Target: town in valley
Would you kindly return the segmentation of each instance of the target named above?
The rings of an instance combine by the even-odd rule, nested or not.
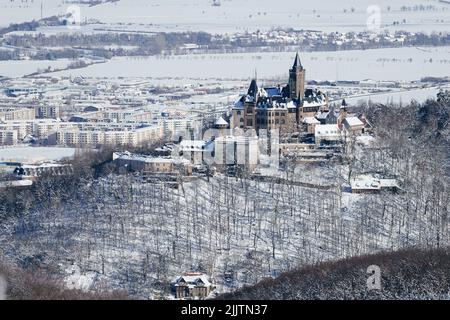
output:
[[[351,1],[299,8],[295,1],[283,0],[285,8],[277,10],[266,0],[254,11],[251,0],[240,8],[236,0],[169,4],[156,0],[137,4],[127,0],[105,1],[7,1],[0,1],[0,11],[9,12],[7,23],[0,22],[0,275],[15,288],[16,275],[47,274],[50,286],[62,287],[70,297],[124,298],[157,300],[252,299],[448,299],[448,275],[433,259],[449,260],[450,76],[448,71],[450,43],[450,4],[446,1],[380,1],[380,6],[354,5]],[[407,270],[389,263],[431,263],[423,277],[424,290],[390,288],[374,291],[366,288],[367,268],[379,260],[384,279],[399,277],[398,270]],[[214,316],[218,308],[187,305],[185,314]],[[331,291],[319,274],[329,274],[343,283]],[[178,16],[179,24],[164,21],[166,13],[186,10],[190,15]],[[319,284],[311,290],[295,291],[288,281]],[[5,295],[17,294],[16,298],[41,299],[30,291],[8,290]],[[141,8],[153,18],[138,17],[136,21],[119,12],[138,13]],[[381,14],[383,24],[374,29],[367,16]],[[352,264],[360,274],[344,276]],[[33,18],[21,21],[21,11]],[[433,276],[447,281],[429,281]],[[374,263],[359,266],[366,259]],[[413,258],[429,254],[433,258]]]

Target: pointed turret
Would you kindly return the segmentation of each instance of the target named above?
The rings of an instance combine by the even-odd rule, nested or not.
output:
[[[297,52],[292,68],[289,71],[289,95],[290,99],[296,99],[301,100],[304,98],[305,86],[305,74],[306,70],[303,67],[301,63],[299,53]]]
[[[293,66],[292,70],[293,69],[298,69],[296,68],[303,69],[303,67],[301,63],[299,54],[297,51]]]
[[[250,86],[248,90],[248,95],[254,97],[256,97],[258,90],[258,88],[257,83],[255,79],[254,78],[251,82]]]
[[[344,120],[347,116],[347,104],[344,98],[343,100],[340,109],[338,120],[339,121],[337,121],[340,128],[342,128],[342,124]]]

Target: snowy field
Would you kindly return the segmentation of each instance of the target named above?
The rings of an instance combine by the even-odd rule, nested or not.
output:
[[[66,59],[59,60],[24,60],[4,61],[0,61],[0,76],[15,78],[16,77],[22,77],[33,73],[42,70],[44,70],[50,67],[53,69],[60,69],[65,68],[70,65],[74,61]]]
[[[433,88],[417,89],[406,91],[392,92],[377,94],[371,94],[363,96],[350,97],[346,97],[346,101],[350,104],[355,104],[361,102],[366,102],[370,101],[374,103],[397,103],[395,104],[404,103],[408,103],[412,100],[422,103],[428,99],[435,99],[440,89],[445,90],[450,90],[450,86],[448,85],[440,88]]]
[[[156,78],[160,77],[180,79],[248,79],[253,76],[256,69],[259,79],[286,76],[296,53],[281,52],[277,53],[208,54],[195,54],[163,57],[159,56],[132,58],[126,57],[117,57],[104,64],[93,65],[83,69],[69,70],[53,73],[57,76],[63,76],[106,77],[110,78],[123,77],[145,77]],[[424,76],[444,77],[449,75],[450,61],[450,47],[422,48],[408,47],[404,48],[376,49],[363,51],[359,50],[332,52],[301,52],[302,63],[307,70],[307,80],[362,80],[366,79],[408,81],[420,80]]]
[[[4,161],[23,162],[30,163],[50,160],[51,161],[55,161],[60,160],[64,158],[72,157],[75,155],[76,149],[72,148],[66,148],[44,147],[0,147],[0,161]]]
[[[399,29],[413,31],[448,31],[450,24],[449,11],[450,6],[435,0],[398,0],[394,1],[384,0],[373,1],[367,0],[347,0],[337,1],[327,0],[314,2],[310,1],[286,0],[273,1],[269,0],[221,0],[221,6],[212,6],[212,0],[122,0],[118,2],[91,7],[81,5],[81,21],[93,19],[106,23],[119,23],[146,24],[148,30],[163,31],[198,30],[216,33],[226,33],[260,29],[265,30],[275,27],[288,27],[329,31],[363,30],[367,28],[367,20],[369,16],[366,9],[373,4],[378,5],[381,11],[381,27],[392,30]],[[44,17],[66,13],[70,3],[63,0],[49,0],[43,1],[33,0],[0,0],[0,25],[4,26],[14,22],[30,21],[41,17],[41,1],[43,5],[42,13]],[[402,6],[413,7],[417,5],[434,6],[433,10],[420,10],[401,11]],[[400,21],[399,25],[392,26],[394,21]]]

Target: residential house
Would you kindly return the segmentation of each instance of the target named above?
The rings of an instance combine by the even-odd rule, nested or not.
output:
[[[176,278],[172,284],[172,290],[174,294],[176,299],[203,299],[209,296],[214,289],[214,287],[205,274],[199,273],[186,273]]]

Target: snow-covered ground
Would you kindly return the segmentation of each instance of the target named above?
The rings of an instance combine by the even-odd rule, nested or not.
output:
[[[195,54],[168,56],[136,57],[117,57],[104,64],[93,65],[83,69],[67,70],[54,73],[56,75],[94,77],[149,77],[153,78],[162,77],[171,77],[177,79],[201,78],[226,79],[247,79],[253,76],[257,70],[258,78],[262,79],[286,75],[296,54],[291,52],[267,53],[213,54]],[[388,81],[392,80],[403,81],[414,81],[426,76],[444,77],[449,75],[448,70],[450,66],[450,47],[417,48],[411,47],[399,48],[343,51],[335,52],[301,52],[302,65],[307,69],[307,79],[313,80],[363,80],[368,79]]]
[[[176,276],[187,271],[201,271],[211,276],[221,292],[257,282],[263,277],[273,276],[301,265],[369,253],[383,249],[392,250],[408,246],[433,245],[438,224],[434,224],[434,218],[422,213],[428,209],[425,202],[402,195],[362,195],[342,193],[339,186],[329,190],[323,190],[253,181],[244,181],[218,176],[208,182],[201,179],[183,184],[183,188],[175,189],[163,185],[138,183],[130,176],[111,176],[85,185],[77,191],[76,197],[82,200],[48,210],[37,210],[0,230],[0,244],[9,258],[21,260],[39,254],[44,256],[43,264],[60,265],[60,271],[70,287],[88,288],[103,280],[111,287],[128,290],[133,297],[152,298],[167,294],[169,282]],[[339,184],[346,172],[346,168],[308,165],[295,172],[295,179],[312,182],[324,179],[329,183]],[[416,211],[405,211],[412,207],[411,201],[415,203]],[[447,243],[449,239],[446,235],[439,241]]]
[[[0,161],[7,161],[18,162],[31,163],[45,161],[55,161],[60,160],[64,158],[69,158],[74,156],[76,149],[72,148],[52,147],[0,147]]]
[[[59,60],[24,60],[4,61],[0,61],[0,76],[13,78],[16,77],[20,77],[31,74],[36,72],[45,70],[51,66],[52,70],[65,68],[71,64],[74,60],[64,59]]]
[[[397,104],[402,103],[408,103],[412,100],[422,103],[428,99],[435,99],[440,89],[445,90],[450,90],[450,85],[445,85],[438,88],[430,88],[407,90],[409,91],[403,91],[374,94],[370,94],[362,96],[350,97],[346,97],[346,101],[350,104],[355,104],[361,102],[366,102],[370,101],[374,103],[393,103]]]
[[[93,286],[98,275],[97,273],[93,272],[89,272],[82,274],[80,268],[76,265],[70,265],[64,272],[68,275],[64,280],[66,287],[70,289],[76,289],[86,291],[90,290]]]
[[[222,293],[292,269],[302,265],[376,252],[414,246],[421,247],[445,246],[449,244],[448,219],[438,210],[447,210],[448,203],[444,201],[429,202],[432,197],[444,197],[445,189],[434,188],[441,174],[430,167],[416,171],[416,165],[423,165],[418,156],[413,163],[390,157],[391,153],[383,148],[364,148],[356,146],[355,162],[351,165],[331,163],[313,164],[298,164],[296,168],[282,174],[285,179],[329,187],[327,189],[232,178],[218,175],[210,179],[200,178],[184,183],[177,189],[159,183],[143,183],[132,175],[111,175],[77,185],[69,202],[59,202],[52,190],[46,190],[51,196],[51,205],[35,208],[17,219],[13,218],[0,229],[0,245],[6,257],[14,261],[28,261],[39,255],[42,265],[57,266],[68,287],[87,289],[103,283],[113,288],[128,290],[133,297],[148,299],[168,295],[169,282],[177,275],[190,271],[199,271],[208,274]],[[395,194],[385,193],[372,195],[347,193],[340,187],[346,183],[350,171],[369,170],[397,175],[403,192]],[[366,135],[362,140],[376,142]]]
[[[226,33],[249,30],[265,30],[275,27],[288,27],[329,31],[362,30],[367,29],[367,21],[370,15],[366,10],[373,5],[377,5],[381,12],[380,21],[383,28],[408,30],[413,31],[448,31],[450,23],[449,12],[449,6],[436,0],[379,0],[375,2],[368,0],[345,0],[339,1],[325,0],[316,2],[293,0],[221,0],[221,6],[212,6],[213,0],[121,0],[120,1],[92,7],[81,6],[81,21],[93,19],[106,23],[121,23],[147,24],[148,30],[163,31],[200,30],[216,33]],[[4,26],[14,22],[30,21],[41,17],[41,1],[43,4],[42,13],[44,17],[66,13],[70,3],[63,0],[48,0],[44,1],[0,0],[0,25]],[[434,6],[433,10],[413,10],[416,5]],[[402,6],[412,7],[411,11],[401,11]],[[399,21],[400,25],[393,25],[393,21]]]

